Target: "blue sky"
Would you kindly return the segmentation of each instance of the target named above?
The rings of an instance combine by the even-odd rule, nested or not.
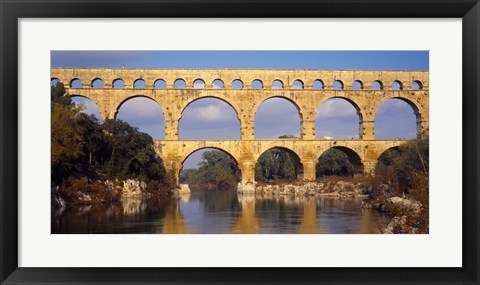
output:
[[[207,68],[296,69],[350,69],[373,70],[429,70],[429,58],[428,51],[51,51],[51,66],[69,68],[90,68],[94,67],[117,68],[124,66],[128,68]],[[240,135],[239,122],[233,109],[223,101],[208,98],[196,101],[187,107],[180,122],[179,139],[239,139]],[[273,138],[285,134],[300,135],[300,119],[296,108],[284,99],[274,98],[266,101],[260,106],[255,117],[255,138]],[[316,119],[316,137],[327,136],[337,138],[358,138],[358,117],[352,105],[341,99],[331,99],[321,105]],[[399,100],[388,100],[379,108],[376,118],[375,130],[377,138],[414,138],[416,130],[415,116],[410,106]],[[124,103],[118,113],[117,118],[124,120],[148,133],[155,139],[164,139],[164,121],[161,107],[153,101],[145,98],[135,98]],[[77,97],[75,101],[86,105],[86,112],[99,116],[98,109],[94,103]],[[184,164],[184,168],[195,168],[202,152],[200,151],[190,156]]]

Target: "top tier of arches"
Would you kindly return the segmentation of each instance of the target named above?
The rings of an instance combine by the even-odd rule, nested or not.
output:
[[[429,86],[428,71],[357,71],[311,70],[199,70],[139,69],[73,69],[53,68],[50,76],[63,82],[67,88],[114,88],[137,89],[299,89],[316,90],[320,89],[331,90],[428,90]],[[97,84],[100,80],[104,84]]]

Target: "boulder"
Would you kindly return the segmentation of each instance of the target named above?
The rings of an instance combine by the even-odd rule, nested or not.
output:
[[[192,192],[191,191],[188,184],[180,184],[179,187],[178,193],[180,194],[184,194]]]

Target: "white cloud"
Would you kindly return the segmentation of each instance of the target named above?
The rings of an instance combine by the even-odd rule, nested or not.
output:
[[[197,120],[214,121],[226,119],[227,115],[224,109],[225,108],[221,108],[217,105],[208,105],[206,106],[194,107],[189,109],[187,114],[186,115],[190,118],[194,118]]]
[[[194,88],[197,89],[201,89],[205,88],[205,84],[204,82],[200,80],[196,80],[193,85]]]
[[[163,116],[163,111],[160,105],[151,99],[143,97],[137,97],[129,100],[124,103],[120,108],[117,115],[121,119],[127,121],[133,119],[139,119],[139,118],[147,120],[148,119],[156,119]]]
[[[329,99],[323,103],[320,107],[317,112],[316,118],[338,118],[354,116],[357,117],[357,113],[356,110],[352,104],[342,99]]]

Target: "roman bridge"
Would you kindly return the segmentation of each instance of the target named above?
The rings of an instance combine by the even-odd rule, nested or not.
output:
[[[411,106],[416,117],[417,131],[417,138],[428,135],[429,125],[429,75],[427,71],[371,71],[349,70],[264,70],[204,69],[134,69],[118,68],[114,69],[96,68],[81,69],[51,68],[51,79],[63,82],[68,95],[85,97],[96,103],[100,111],[102,120],[113,119],[124,102],[135,97],[147,97],[158,103],[162,108],[165,120],[165,140],[155,142],[156,150],[164,161],[168,171],[174,171],[177,177],[184,161],[192,152],[204,148],[216,148],[224,150],[236,160],[242,173],[242,184],[253,183],[255,162],[264,151],[274,147],[283,148],[296,154],[298,166],[302,168],[304,180],[315,180],[315,165],[322,153],[332,147],[343,149],[352,160],[357,162],[358,169],[367,172],[372,170],[379,156],[386,150],[401,144],[403,140],[375,140],[375,117],[378,107],[388,99],[400,99]],[[207,140],[178,140],[179,122],[186,107],[191,103],[202,98],[217,98],[229,104],[235,111],[240,124],[240,140],[211,141]],[[254,139],[254,120],[256,111],[262,102],[273,97],[283,98],[294,104],[298,111],[301,122],[300,139]],[[315,120],[317,111],[322,103],[331,98],[340,98],[349,102],[356,109],[359,119],[359,140],[329,140],[315,138]]]

